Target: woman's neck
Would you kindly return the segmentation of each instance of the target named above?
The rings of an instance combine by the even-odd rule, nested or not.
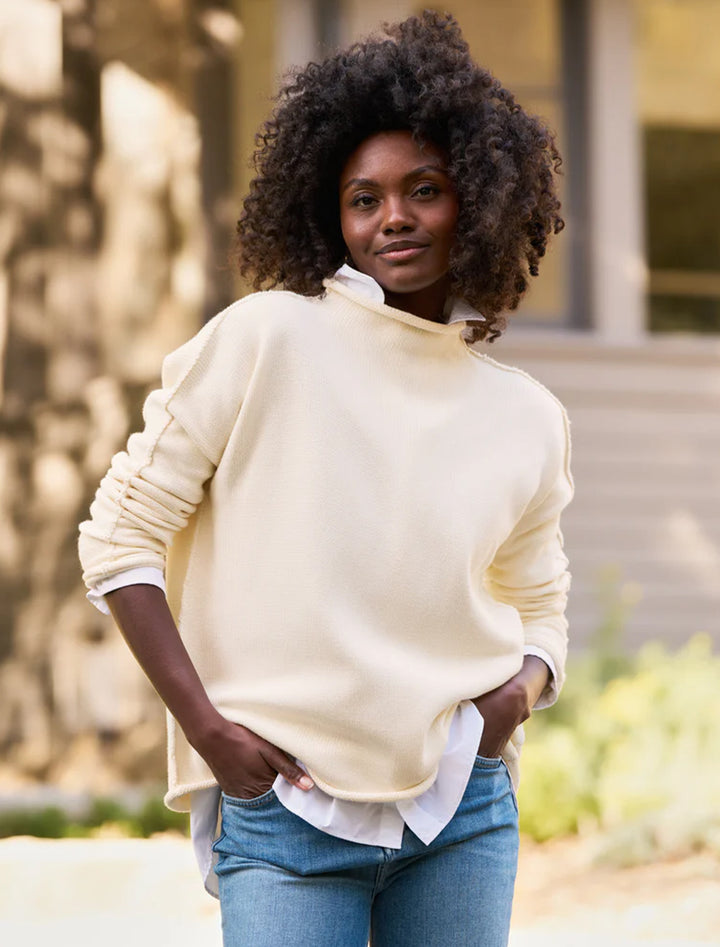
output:
[[[441,323],[446,322],[445,307],[449,294],[449,278],[445,277],[431,286],[414,292],[402,293],[393,292],[383,289],[386,304],[392,307],[430,321]]]

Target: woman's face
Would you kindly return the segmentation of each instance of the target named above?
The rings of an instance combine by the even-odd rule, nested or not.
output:
[[[420,149],[408,131],[381,132],[365,140],[349,157],[340,176],[340,220],[343,237],[355,267],[376,280],[383,289],[387,304],[425,318],[442,321],[442,311],[449,289],[449,256],[454,243],[458,209],[457,197],[446,170],[446,162],[441,151],[430,143]]]

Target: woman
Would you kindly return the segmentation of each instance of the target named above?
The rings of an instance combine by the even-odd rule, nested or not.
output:
[[[566,645],[565,603],[568,579],[558,523],[571,492],[567,419],[556,399],[525,374],[494,362],[467,344],[499,335],[502,311],[516,307],[551,235],[562,227],[553,180],[560,162],[550,134],[471,58],[453,17],[426,13],[295,75],[259,139],[255,177],[239,225],[241,271],[261,287],[283,285],[283,290],[258,292],[225,310],[163,364],[163,387],[147,399],[144,428],[114,460],[81,531],[81,554],[92,599],[108,606],[169,711],[169,806],[190,811],[200,863],[209,871],[212,840],[226,944],[261,947],[299,937],[318,945],[459,945],[490,947],[507,943],[517,852],[517,809],[514,794],[522,720],[553,700],[562,682]]]

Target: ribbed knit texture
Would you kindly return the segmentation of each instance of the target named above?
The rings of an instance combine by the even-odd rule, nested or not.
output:
[[[363,298],[332,280],[322,300],[281,292],[258,293],[230,306],[163,363],[163,388],[148,396],[144,432],[131,436],[127,451],[115,456],[81,531],[80,550],[87,584],[131,567],[164,567],[167,547],[168,599],[192,659],[216,708],[304,761],[320,788],[341,799],[392,800],[418,795],[433,782],[456,705],[500,685],[520,669],[525,643],[542,648],[553,658],[561,685],[566,653],[565,605],[568,580],[558,517],[572,495],[567,419],[558,401],[529,376],[470,350],[462,338],[463,323],[435,324]],[[170,718],[168,805],[185,810],[190,790],[214,784],[213,776]]]

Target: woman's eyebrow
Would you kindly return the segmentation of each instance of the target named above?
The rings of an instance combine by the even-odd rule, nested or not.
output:
[[[447,169],[442,166],[433,164],[427,164],[419,167],[413,170],[406,175],[405,176],[405,180],[428,171],[435,171],[447,175]]]
[[[352,178],[346,182],[342,189],[344,191],[352,186],[357,186],[368,187],[377,186],[377,182],[371,179],[363,178]]]
[[[403,176],[403,180],[407,180],[429,171],[439,172],[443,174],[447,175],[447,170],[441,165],[424,165],[414,169]],[[343,191],[352,186],[370,187],[379,186],[377,181],[367,178],[352,178],[343,185]]]

